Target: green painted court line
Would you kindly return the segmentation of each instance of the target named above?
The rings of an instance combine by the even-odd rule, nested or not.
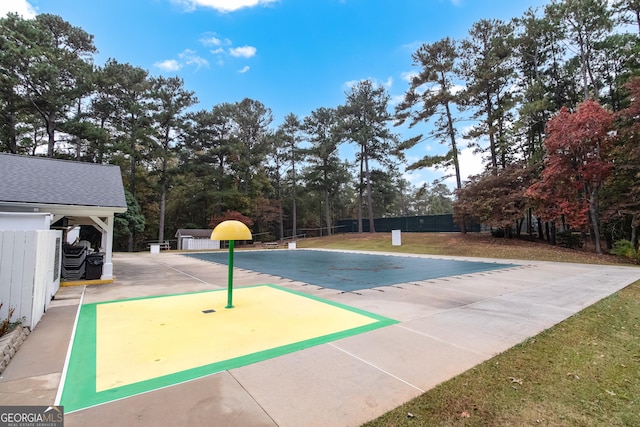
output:
[[[392,321],[388,324],[394,324],[399,322],[383,316],[353,307],[349,306],[336,302],[328,300],[312,295],[275,285],[267,284],[269,285],[257,285],[260,286],[267,286],[282,291],[287,292],[310,299],[350,311],[368,317],[375,319],[381,322],[385,322]]]
[[[223,371],[233,369],[333,341],[398,323],[398,321],[359,309],[274,285],[256,285],[270,287],[277,290],[290,293],[349,311],[373,319],[373,323],[317,337],[214,363],[99,392],[96,392],[96,354],[97,332],[97,309],[98,305],[127,301],[186,295],[180,294],[147,297],[86,304],[81,306],[66,377],[59,404],[64,406],[67,413],[102,404],[192,380]],[[196,293],[223,292],[226,290],[213,290]]]

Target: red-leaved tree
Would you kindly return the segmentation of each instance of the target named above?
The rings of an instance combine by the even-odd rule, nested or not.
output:
[[[526,194],[534,203],[537,213],[543,220],[553,222],[559,220],[562,216],[569,227],[585,230],[592,228],[596,253],[601,253],[599,218],[599,193],[604,181],[611,171],[613,164],[609,157],[615,136],[612,131],[613,127],[614,115],[592,99],[580,104],[574,113],[564,107],[548,122],[546,131],[544,168],[540,180],[527,189]]]
[[[237,211],[228,210],[226,213],[221,216],[212,216],[208,226],[211,228],[215,228],[219,224],[224,221],[229,220],[236,220],[241,222],[247,226],[247,227],[251,227],[253,225],[253,221],[249,218]]]
[[[527,202],[524,192],[532,184],[534,169],[523,163],[514,163],[495,172],[489,169],[480,175],[472,176],[462,189],[456,191],[456,201],[454,205],[454,216],[457,224],[461,224],[465,219],[475,218],[485,225],[504,230],[507,237],[511,237],[511,231],[516,224],[516,233],[519,234],[523,218],[523,213]]]

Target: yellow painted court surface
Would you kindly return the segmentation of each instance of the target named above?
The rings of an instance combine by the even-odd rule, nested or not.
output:
[[[376,323],[377,319],[351,310],[269,286],[248,287],[234,290],[234,309],[225,309],[227,293],[218,291],[103,303],[96,306],[96,356],[95,391],[99,392],[239,357]]]

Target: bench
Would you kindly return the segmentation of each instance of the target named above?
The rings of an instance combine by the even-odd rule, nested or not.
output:
[[[169,250],[170,248],[170,242],[166,241],[162,242],[155,242],[149,243],[147,244],[147,248],[150,249],[152,245],[158,245],[161,250]]]
[[[263,248],[268,249],[278,249],[279,244],[277,243],[279,242],[263,242]]]

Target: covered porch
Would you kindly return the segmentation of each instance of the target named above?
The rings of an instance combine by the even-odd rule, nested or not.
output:
[[[40,157],[0,154],[0,212],[48,214],[49,222],[47,228],[61,230],[67,241],[66,236],[78,227],[87,226],[93,227],[101,234],[100,242],[92,249],[103,254],[103,260],[101,280],[113,280],[113,263],[112,259],[115,213],[125,213],[127,209],[120,168],[114,165],[106,165],[53,159]],[[30,225],[26,224],[22,229],[29,229]]]

